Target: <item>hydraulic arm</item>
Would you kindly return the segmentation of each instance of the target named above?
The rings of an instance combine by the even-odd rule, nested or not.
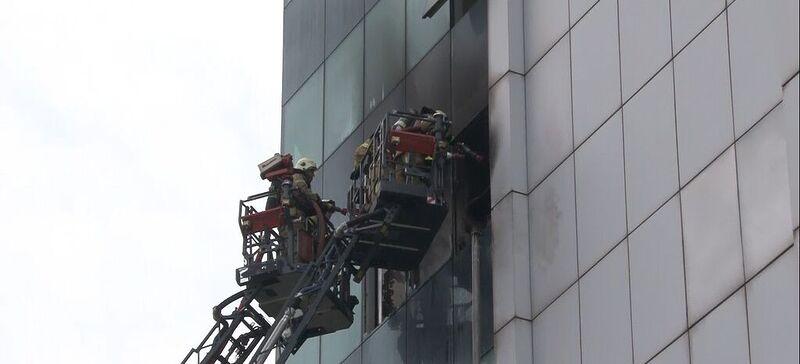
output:
[[[204,364],[263,363],[274,349],[278,349],[278,363],[284,363],[290,354],[294,353],[307,338],[326,333],[324,327],[316,327],[309,330],[309,325],[316,316],[322,303],[332,295],[336,296],[338,290],[337,283],[350,277],[348,257],[354,246],[358,243],[359,233],[367,230],[383,228],[370,223],[371,219],[384,217],[388,210],[379,210],[341,224],[334,232],[323,251],[312,264],[307,265],[292,289],[288,300],[283,304],[273,325],[268,324],[266,319],[250,304],[259,296],[260,292],[269,288],[269,284],[254,285],[241,291],[225,300],[213,309],[214,325],[197,348],[191,350],[183,360],[182,364],[191,363],[191,358],[196,357],[198,363]],[[238,301],[237,305],[229,315],[223,315],[220,311]]]
[[[315,212],[300,216],[295,209],[292,160],[292,155],[276,155],[259,165],[261,177],[271,182],[270,191],[240,200],[239,223],[243,238],[242,249],[244,266],[236,270],[236,282],[244,288],[213,308],[214,325],[198,346],[188,353],[181,363],[220,364],[263,363],[271,353],[276,352],[277,363],[284,363],[307,339],[350,327],[357,298],[350,295],[350,280],[360,281],[366,270],[373,267],[397,270],[411,270],[418,266],[447,214],[448,208],[444,198],[445,162],[455,158],[482,158],[463,144],[450,144],[446,136],[451,123],[443,113],[419,114],[392,112],[388,114],[364,145],[368,145],[354,172],[348,198],[347,210],[331,207],[323,201],[309,201]],[[350,219],[334,229],[328,220],[332,211],[347,213]],[[399,120],[390,125],[391,117]]]

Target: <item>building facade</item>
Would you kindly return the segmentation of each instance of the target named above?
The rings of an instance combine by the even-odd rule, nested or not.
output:
[[[313,186],[323,196],[345,206],[355,147],[372,133],[387,112],[394,110],[406,111],[427,106],[445,111],[454,121],[452,132],[462,138],[482,139],[481,143],[470,144],[488,154],[488,126],[487,5],[485,1],[454,0],[445,4],[433,17],[423,19],[428,0],[293,0],[286,4],[284,15],[284,53],[282,149],[296,156],[308,156],[322,164]],[[469,362],[472,354],[472,270],[471,229],[477,225],[471,224],[466,201],[475,198],[489,211],[488,164],[474,168],[466,161],[453,164],[451,177],[470,181],[447,191],[451,211],[417,272],[371,271],[361,284],[352,286],[361,303],[355,309],[355,324],[347,330],[309,340],[291,359],[295,363],[340,363]],[[486,222],[479,225],[482,284],[482,339],[479,344],[480,355],[492,349],[492,315],[490,238]]]
[[[389,110],[428,106],[446,111],[455,122],[454,134],[489,154],[488,167],[457,163],[452,167],[451,214],[417,272],[374,271],[356,288],[361,303],[356,309],[356,322],[350,329],[308,341],[292,359],[296,363],[463,363],[472,360],[473,346],[481,361],[503,363],[798,363],[798,236],[800,196],[798,177],[798,2],[794,0],[569,0],[520,0],[446,1],[430,19],[421,17],[430,8],[427,0],[290,0],[284,9],[283,150],[322,162],[315,187],[326,198],[345,202],[353,151]],[[473,257],[469,233],[478,230],[480,252]],[[483,223],[472,218],[476,210],[491,217]],[[480,262],[478,270],[469,270],[473,259]]]

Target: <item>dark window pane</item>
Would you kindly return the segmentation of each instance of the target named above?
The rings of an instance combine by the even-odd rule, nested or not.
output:
[[[325,43],[326,55],[330,54],[342,40],[362,18],[364,13],[364,4],[363,0],[326,0],[325,18],[326,22]]]
[[[429,0],[407,0],[406,12],[408,28],[407,63],[409,69],[413,68],[440,39],[448,31],[450,22],[450,2],[448,1],[437,11],[433,17],[423,19],[422,17],[428,9]]]
[[[368,269],[362,282],[363,286],[364,303],[363,316],[363,331],[365,334],[371,332],[379,325],[378,316],[378,305],[377,294],[378,290],[377,283],[377,267]]]
[[[449,115],[451,114],[450,99],[450,90],[451,86],[450,81],[450,36],[446,35],[434,48],[409,74],[406,79],[406,84],[407,106],[419,110],[422,106],[426,106],[444,111]]]
[[[341,144],[360,123],[362,118],[363,56],[363,23],[360,23],[331,55],[326,61],[324,113],[325,121],[324,154],[326,158]]]
[[[455,363],[471,362],[472,340],[472,332],[483,319],[472,320],[475,313],[475,301],[479,301],[485,292],[474,292],[473,285],[473,232],[480,233],[488,223],[487,219],[490,211],[489,190],[490,171],[488,165],[469,159],[453,162],[453,172],[458,183],[453,185],[453,199],[450,207],[454,212],[454,217],[453,291],[454,347]],[[484,118],[471,123],[459,136],[459,140],[467,143],[477,154],[488,155],[488,121]],[[482,306],[477,314],[485,311]],[[479,246],[475,248],[480,248],[480,239],[476,239]],[[483,258],[478,251],[477,258]],[[482,277],[479,271],[477,278]]]
[[[371,110],[380,103],[403,77],[405,72],[404,63],[405,33],[404,6],[405,0],[383,0],[374,7],[366,17],[366,51],[365,55],[366,63],[365,73],[366,77],[364,100],[365,114]]]
[[[394,110],[405,111],[405,82],[401,81],[395,89],[391,91],[387,97],[375,108],[372,111],[366,118],[364,124],[364,134],[365,138],[374,132],[378,124],[385,116],[385,114]]]
[[[457,250],[453,257],[453,316],[454,330],[453,334],[454,358],[454,363],[466,363],[471,362],[472,334],[472,276],[471,272],[472,264],[471,243],[469,234],[459,234],[459,240],[457,243]]]
[[[452,290],[452,275],[451,266],[449,262],[435,275],[433,279],[420,289],[409,301],[407,314],[408,326],[408,361],[412,363],[452,363],[453,344],[451,307],[453,303]]]
[[[324,0],[295,0],[286,6],[284,13],[283,64],[283,102],[287,101],[293,94],[323,61],[324,43]]]
[[[493,348],[493,291],[491,256],[491,224],[488,224],[482,233],[480,240],[480,316],[480,350],[482,356]]]
[[[453,134],[457,134],[488,104],[488,79],[487,72],[488,68],[487,45],[487,22],[486,1],[481,1],[469,11],[470,12],[456,24],[451,33],[452,41],[452,71],[453,113],[450,118],[454,121]]]
[[[320,67],[314,74],[286,104],[283,110],[283,151],[292,154],[296,160],[302,157],[308,157],[314,159],[317,163],[321,163],[322,158],[322,121],[323,111],[321,106],[323,98],[323,86],[324,68]]]
[[[454,21],[458,22],[460,18],[467,14],[475,5],[481,2],[486,2],[483,0],[454,0],[453,7],[453,13]]]
[[[409,362],[406,359],[406,342],[407,338],[406,327],[406,305],[386,322],[378,328],[375,331],[364,343],[362,347],[362,362],[367,363],[398,364]]]
[[[422,284],[429,280],[442,266],[446,262],[450,259],[452,252],[453,211],[450,210],[445,218],[443,223],[433,240],[428,250],[425,254],[419,265],[418,272],[419,281],[413,283]],[[449,183],[449,176],[446,176],[445,186]],[[448,198],[448,206],[452,200]]]
[[[320,353],[320,337],[315,337],[305,341],[298,351],[294,354],[289,356],[289,359],[287,360],[287,364],[315,364],[319,363]]]

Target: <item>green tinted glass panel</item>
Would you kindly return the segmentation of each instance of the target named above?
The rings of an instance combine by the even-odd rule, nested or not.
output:
[[[317,364],[321,362],[319,361],[320,355],[320,337],[314,337],[314,338],[306,340],[300,348],[295,354],[289,356],[289,359],[287,360],[287,364]]]
[[[406,13],[408,28],[407,64],[409,69],[413,68],[425,55],[444,35],[448,31],[450,22],[449,1],[444,4],[431,18],[421,18],[428,8],[428,0],[407,0],[406,7]]]
[[[363,16],[364,12],[364,0],[327,0],[325,10],[325,25],[326,29],[325,34],[325,45],[326,55],[329,55],[335,48],[360,20]]]
[[[326,161],[323,167],[325,171],[323,187],[324,193],[322,198],[333,200],[337,206],[347,206],[347,195],[352,182],[350,179],[350,175],[354,168],[353,161],[354,152],[357,146],[363,142],[363,134],[360,127],[354,131]],[[331,222],[336,226],[348,219],[342,214],[336,213],[331,216]]]
[[[366,15],[366,82],[364,100],[365,114],[374,108],[393,90],[396,84],[403,78],[405,71],[404,63],[405,35],[404,0],[382,0]]]
[[[323,67],[320,67],[287,103],[284,108],[283,137],[283,151],[290,153],[297,159],[304,157],[309,157],[320,163],[322,155],[322,118],[323,114],[322,103],[323,96],[322,91],[322,84],[324,72]]]
[[[324,16],[325,2],[321,0],[295,0],[285,8],[284,14],[283,49],[283,102],[286,102],[323,61],[324,51]]]
[[[363,38],[364,34],[362,21],[334,51],[326,61],[324,112],[325,121],[324,144],[324,152],[326,158],[343,142],[360,123],[363,115],[362,103],[363,87],[363,59],[364,53]]]

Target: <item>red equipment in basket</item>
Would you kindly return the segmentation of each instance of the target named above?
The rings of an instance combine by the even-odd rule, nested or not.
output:
[[[290,177],[293,173],[293,158],[291,154],[287,154],[281,155],[276,153],[274,156],[263,162],[258,165],[261,178],[274,182],[276,179],[281,178]]]
[[[435,137],[430,135],[399,130],[392,130],[390,133],[390,149],[400,152],[405,152],[416,153],[433,156],[436,144]]]
[[[241,217],[242,225],[245,230],[245,233],[250,234],[269,229],[276,228],[285,224],[284,219],[284,207],[277,207],[271,209],[251,214]]]

